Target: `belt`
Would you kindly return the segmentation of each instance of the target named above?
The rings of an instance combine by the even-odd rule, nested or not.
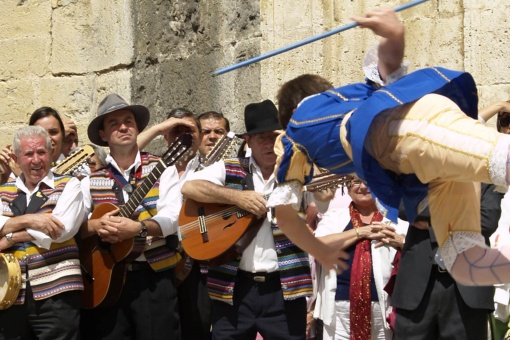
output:
[[[237,276],[243,278],[248,279],[252,281],[261,283],[270,281],[275,280],[279,280],[280,276],[279,271],[271,272],[258,272],[254,273],[241,270],[237,270]]]
[[[133,261],[135,262],[128,263],[126,267],[127,271],[135,272],[138,271],[143,271],[152,270],[151,266],[145,261]]]
[[[432,265],[433,270],[434,270],[440,274],[446,274],[450,275],[446,269],[442,269],[439,265],[435,264]]]

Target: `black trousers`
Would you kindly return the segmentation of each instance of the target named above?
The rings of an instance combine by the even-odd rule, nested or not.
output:
[[[206,284],[207,276],[200,274],[200,266],[198,261],[194,261],[189,275],[177,289],[182,339],[205,340],[211,339],[211,304]]]
[[[81,291],[70,291],[61,293],[43,300],[34,300],[31,288],[29,283],[27,283],[26,299],[24,305],[14,305],[7,309],[0,311],[0,340],[14,339],[66,340],[80,339],[79,334],[80,315]]]
[[[473,309],[466,305],[458,290],[453,278],[447,273],[439,273],[435,267],[432,274],[426,291],[423,299],[417,309],[411,311],[398,308],[396,310],[396,318],[394,340],[435,340],[440,339],[457,340],[480,340],[487,339],[487,334],[488,310],[482,309]]]
[[[238,276],[234,290],[234,304],[230,305],[213,299],[212,304],[213,339],[255,339],[257,332],[261,334],[265,339],[280,339],[284,340],[295,339],[305,339],[306,325],[306,301],[305,297],[288,301],[284,301],[279,275],[263,282],[258,282],[248,277]]]
[[[166,339],[181,339],[177,298],[175,286],[175,275],[173,269],[155,273],[148,265],[146,269],[127,272],[125,283],[120,297],[116,304],[110,307],[82,311],[82,339],[107,339],[111,340],[130,339]]]

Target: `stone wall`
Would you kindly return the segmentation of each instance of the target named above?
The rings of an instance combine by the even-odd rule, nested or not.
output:
[[[236,0],[198,1],[184,0],[168,1],[139,2],[135,11],[135,64],[133,69],[132,92],[135,100],[148,106],[154,115],[153,123],[163,120],[172,108],[184,107],[198,113],[212,110],[222,112],[230,118],[232,130],[239,131],[243,128],[243,110],[246,103],[261,100],[260,91],[260,65],[255,65],[241,73],[233,73],[220,77],[213,77],[213,71],[236,60],[260,53],[260,16],[258,3],[254,1]],[[163,143],[162,139],[154,144],[159,148]]]
[[[510,2],[502,0],[431,0],[397,14],[406,23],[406,58],[410,63],[410,71],[424,67],[438,65],[455,69],[464,69],[473,75],[479,86],[480,108],[494,101],[510,99],[510,47],[507,36],[510,31],[510,20],[507,14],[510,9]],[[377,43],[377,38],[370,32],[359,28],[355,28],[292,51],[261,62],[262,94],[274,100],[277,89],[282,83],[303,73],[317,73],[329,79],[336,85],[362,80],[364,76],[361,67],[362,59],[367,48]],[[405,2],[388,1],[288,0],[261,0],[262,33],[261,46],[262,51],[269,51],[341,26],[352,21],[348,18],[353,14],[361,14],[377,6],[395,7]]]
[[[243,131],[242,112],[246,104],[267,98],[274,99],[279,85],[301,73],[318,73],[338,84],[364,79],[360,66],[365,51],[378,40],[371,32],[356,28],[244,68],[216,77],[211,76],[214,70],[330,30],[350,22],[349,15],[365,13],[368,9],[382,5],[392,7],[403,3],[394,1],[302,0],[167,0],[136,1],[132,0],[9,0],[0,2],[0,11],[3,15],[0,24],[0,108],[4,123],[0,127],[0,145],[10,144],[13,131],[27,122],[31,112],[43,105],[53,106],[64,116],[76,120],[82,141],[86,142],[86,126],[94,115],[99,101],[109,92],[117,92],[127,100],[148,106],[152,114],[152,124],[163,119],[173,107],[186,107],[198,113],[208,110],[222,111],[230,118],[235,131]],[[435,65],[468,70],[478,82],[481,106],[510,97],[510,45],[507,38],[510,28],[508,16],[510,5],[506,0],[432,0],[398,14],[406,25],[406,54],[411,70]],[[162,142],[151,145],[152,150],[159,149]]]

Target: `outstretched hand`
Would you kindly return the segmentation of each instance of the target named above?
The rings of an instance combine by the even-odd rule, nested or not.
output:
[[[320,252],[315,254],[315,258],[322,266],[326,271],[333,269],[338,273],[340,273],[349,268],[346,262],[349,258],[349,254],[344,251],[338,247],[333,247],[328,245],[324,245],[324,246]]]
[[[401,34],[404,30],[404,26],[397,17],[396,13],[393,9],[389,8],[376,8],[367,12],[365,16],[352,16],[351,19],[357,22],[361,28],[367,28],[373,31],[376,35],[387,38],[392,38],[396,35]]]

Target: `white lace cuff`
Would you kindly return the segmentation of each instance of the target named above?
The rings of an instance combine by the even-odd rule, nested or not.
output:
[[[499,187],[503,187],[507,186],[506,179],[506,169],[508,158],[509,149],[510,143],[510,136],[506,135],[501,135],[498,139],[491,155],[489,159],[489,172],[492,182]]]
[[[296,181],[292,181],[278,185],[272,193],[267,203],[267,207],[271,208],[280,205],[285,205],[292,204],[292,206],[295,210],[299,210],[301,204],[302,196],[302,186],[300,182]]]
[[[451,272],[451,269],[458,255],[459,254],[473,247],[478,246],[483,248],[487,248],[484,237],[478,232],[462,232],[453,232],[441,248],[440,253],[441,257],[448,272]]]
[[[379,45],[375,45],[368,49],[365,55],[363,63],[363,68],[365,76],[370,80],[382,86],[389,85],[407,74],[409,62],[405,61],[402,64],[399,69],[388,75],[386,81],[383,81],[381,78],[378,67],[378,49]]]

